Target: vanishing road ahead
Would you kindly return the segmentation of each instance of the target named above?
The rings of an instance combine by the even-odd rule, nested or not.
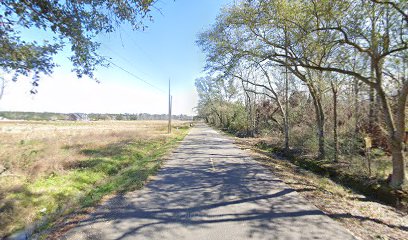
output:
[[[250,158],[245,152],[234,145],[231,139],[221,135],[204,124],[191,129],[190,133],[168,159],[153,181],[149,182],[143,189],[115,197],[101,206],[88,218],[66,233],[65,239],[156,239],[160,240],[171,239],[217,239],[342,239],[355,239],[349,232],[304,199],[277,178],[269,171]]]

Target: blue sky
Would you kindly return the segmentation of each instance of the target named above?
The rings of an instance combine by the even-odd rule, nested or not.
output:
[[[69,112],[138,113],[142,112],[155,113],[167,113],[167,90],[169,77],[172,83],[173,107],[173,114],[193,114],[193,109],[197,101],[194,85],[194,79],[202,75],[202,71],[205,64],[205,58],[195,43],[198,33],[204,31],[213,23],[222,6],[232,1],[224,0],[161,0],[156,5],[162,13],[154,10],[153,15],[153,22],[146,22],[148,28],[144,31],[132,31],[129,26],[124,25],[114,33],[101,35],[96,38],[101,44],[100,53],[110,57],[114,63],[131,72],[139,77],[164,91],[160,91],[137,79],[114,66],[107,69],[99,68],[94,75],[102,82],[98,84],[87,78],[77,79],[74,74],[70,72],[71,64],[66,60],[69,55],[68,51],[63,52],[54,58],[61,66],[57,68],[52,76],[43,76],[38,89],[39,93],[33,96],[29,94],[30,85],[28,79],[19,79],[18,83],[9,82],[6,87],[4,96],[0,101],[0,110],[35,111]],[[36,37],[48,38],[48,34],[41,34],[35,33]]]

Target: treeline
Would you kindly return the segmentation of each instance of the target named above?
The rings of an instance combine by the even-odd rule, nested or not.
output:
[[[75,121],[88,120],[92,121],[105,120],[125,120],[129,121],[134,120],[168,120],[168,114],[150,114],[146,113],[134,114],[105,114],[93,113],[89,114],[75,113],[61,113],[39,112],[20,112],[4,111],[0,113],[0,118],[12,120],[22,120],[53,121],[62,120],[66,121],[70,120]],[[191,116],[180,114],[182,115],[172,115],[172,119],[177,120],[192,120],[193,117]]]
[[[348,0],[343,1],[287,0],[241,0],[223,9],[216,22],[211,28],[200,34],[197,42],[207,56],[207,76],[195,80],[199,96],[198,113],[206,122],[243,136],[265,135],[281,137],[281,147],[287,151],[296,147],[316,154],[316,158],[335,162],[353,155],[364,153],[364,138],[368,147],[390,154],[392,163],[391,187],[398,188],[407,183],[404,147],[407,129],[408,61],[408,5],[406,1]]]

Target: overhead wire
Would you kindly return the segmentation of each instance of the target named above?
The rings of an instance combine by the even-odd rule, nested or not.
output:
[[[161,92],[166,93],[164,90],[150,83],[142,78],[131,72],[120,66],[108,59],[107,60],[108,62],[116,67],[132,76],[137,79],[143,82],[152,87]]]
[[[125,30],[126,29],[121,28],[121,29],[123,32],[132,43],[135,46],[143,53],[150,62],[151,63],[155,65],[159,65],[158,67],[168,73],[168,69],[157,61],[156,61],[142,48],[132,36],[132,35]]]
[[[135,78],[143,82],[159,91],[163,93],[167,93],[167,92],[160,88],[152,84],[140,77],[133,73],[129,71],[123,67],[115,63],[108,59],[107,60],[107,61],[119,69],[125,72]],[[147,56],[147,57],[153,64],[153,59],[148,55],[146,51],[140,47],[132,37],[125,31],[123,31],[136,47]],[[101,45],[106,48],[108,50],[115,54],[123,60],[128,63],[130,62],[129,60],[122,56],[112,49],[105,44]]]

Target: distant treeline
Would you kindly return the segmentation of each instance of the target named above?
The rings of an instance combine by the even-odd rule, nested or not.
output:
[[[40,112],[20,112],[4,111],[0,111],[0,119],[19,120],[49,120],[53,121],[62,120],[71,120],[75,121],[88,120],[92,121],[103,120],[168,120],[168,114],[150,114],[146,113],[134,114],[105,114],[93,113],[89,114],[77,113],[62,113]],[[191,116],[185,115],[172,115],[172,119],[177,120],[191,120],[194,118]]]

